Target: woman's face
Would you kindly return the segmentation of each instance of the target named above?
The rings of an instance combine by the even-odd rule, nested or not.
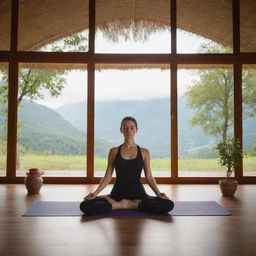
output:
[[[138,129],[137,130],[136,126],[135,122],[134,122],[130,120],[126,120],[122,123],[121,129],[120,129],[122,134],[123,132],[124,137],[133,137],[136,133]]]

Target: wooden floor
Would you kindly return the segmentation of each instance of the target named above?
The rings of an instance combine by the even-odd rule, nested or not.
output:
[[[0,184],[0,256],[8,256],[81,256],[99,256],[103,255],[120,256],[132,255],[137,256],[163,256],[168,255],[183,256],[252,256],[256,255],[256,185],[240,185],[235,198],[224,198],[220,194],[218,185],[159,185],[162,191],[169,195],[174,200],[215,200],[232,212],[232,216],[190,217],[177,216],[172,218],[166,217],[114,217],[110,218],[80,217],[20,217],[23,213],[35,200],[81,201],[83,196],[94,189],[95,185],[49,185],[44,184],[39,195],[27,195],[24,185],[10,185]],[[108,193],[112,186],[109,186],[104,192]]]

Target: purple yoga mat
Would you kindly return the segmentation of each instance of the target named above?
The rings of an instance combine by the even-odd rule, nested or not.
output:
[[[174,209],[167,214],[154,214],[132,210],[114,210],[104,214],[96,215],[100,217],[123,216],[227,216],[232,214],[223,207],[214,201],[174,201]],[[30,207],[22,216],[86,216],[79,208],[80,202],[60,201],[38,201],[33,203]]]

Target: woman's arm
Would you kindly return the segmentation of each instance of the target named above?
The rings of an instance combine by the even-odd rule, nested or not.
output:
[[[108,158],[108,163],[106,171],[104,176],[101,180],[97,189],[93,192],[88,194],[84,199],[89,200],[89,199],[93,199],[109,184],[111,180],[114,167],[114,160],[117,153],[117,148],[113,148],[109,151]]]
[[[164,194],[166,193],[161,193],[158,188],[157,184],[152,174],[150,164],[150,154],[148,150],[144,148],[142,148],[142,154],[143,158],[144,166],[145,177],[147,182],[156,195],[157,196],[164,199],[168,199],[168,197]]]

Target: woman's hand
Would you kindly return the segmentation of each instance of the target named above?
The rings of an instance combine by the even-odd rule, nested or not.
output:
[[[157,195],[157,197],[164,199],[169,199],[166,195],[165,193],[158,192]]]
[[[84,197],[84,200],[90,200],[96,198],[97,195],[94,193],[89,193],[88,195]]]

